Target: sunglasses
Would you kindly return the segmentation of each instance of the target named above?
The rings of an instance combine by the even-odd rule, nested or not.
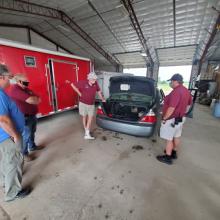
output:
[[[20,81],[21,84],[25,86],[29,86],[29,82],[27,81]]]
[[[4,74],[0,77],[5,78],[3,77],[8,77],[8,79],[12,79],[14,76],[10,74]]]

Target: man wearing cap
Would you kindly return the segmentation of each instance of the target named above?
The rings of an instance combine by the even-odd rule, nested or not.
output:
[[[22,144],[22,140],[21,136],[24,126],[24,118],[22,113],[21,113],[16,105],[4,91],[10,84],[10,80],[13,76],[9,72],[7,66],[0,64],[0,141],[1,163],[1,178],[2,184],[5,189],[5,201],[11,201],[17,198],[22,198],[26,196],[30,193],[30,189],[22,189],[21,185],[22,177],[22,173],[23,157],[21,153]]]
[[[192,98],[190,93],[187,88],[183,87],[183,76],[177,73],[172,76],[170,80],[170,87],[173,89],[171,93],[165,97],[164,102],[162,118],[162,122],[160,130],[160,137],[167,141],[164,155],[157,156],[157,159],[161,162],[168,164],[172,164],[173,159],[177,159],[177,149],[180,143],[180,139],[182,132],[183,124],[185,119],[185,115],[188,107],[192,104]]]
[[[91,126],[95,111],[95,107],[94,103],[95,103],[96,92],[98,92],[98,94],[102,102],[106,102],[104,98],[97,82],[97,78],[96,73],[92,72],[88,74],[87,78],[88,79],[84,81],[80,81],[74,85],[73,83],[71,84],[72,88],[76,91],[80,98],[79,99],[79,114],[82,116],[83,124],[85,130],[85,134],[84,139],[94,139],[94,138],[90,133]]]
[[[25,119],[25,125],[23,135],[23,140],[24,142],[22,152],[24,156],[26,161],[30,161],[31,157],[29,156],[29,152],[33,151],[38,150],[41,148],[35,144],[35,135],[37,123],[37,120],[36,115],[38,111],[38,105],[41,101],[40,97],[36,95],[33,91],[28,88],[29,84],[29,80],[25,74],[16,74],[15,76],[16,84],[13,85],[10,90],[9,95],[16,103],[20,110],[24,115]]]

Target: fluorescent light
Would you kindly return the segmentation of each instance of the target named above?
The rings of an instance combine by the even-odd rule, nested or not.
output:
[[[124,6],[122,4],[118,4],[120,5],[115,6],[116,9]]]
[[[141,54],[141,56],[147,57],[147,54],[144,52],[139,53]]]

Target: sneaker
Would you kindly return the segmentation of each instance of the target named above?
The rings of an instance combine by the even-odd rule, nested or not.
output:
[[[84,139],[89,140],[94,140],[96,138],[90,135],[91,134],[86,134],[84,137]]]
[[[176,150],[172,150],[171,157],[173,159],[177,159],[178,158],[177,153],[177,151]],[[166,154],[166,150],[164,150],[165,155]]]
[[[25,188],[27,189],[21,189],[23,190],[19,191],[15,198],[23,198],[30,194],[31,193],[31,189],[29,188]]]
[[[6,201],[8,202],[12,201],[18,198],[21,199],[27,196],[31,193],[31,189],[29,188],[25,188],[27,189],[22,189],[20,192],[19,190],[18,194],[12,199]]]
[[[163,163],[167,163],[165,164],[171,165],[173,163],[172,160],[171,156],[165,155],[161,155],[156,157],[158,161],[162,162]]]

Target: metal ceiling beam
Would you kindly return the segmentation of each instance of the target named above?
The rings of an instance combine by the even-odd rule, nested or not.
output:
[[[174,47],[176,47],[176,0],[173,0],[173,21],[174,35]]]
[[[121,55],[135,53],[141,53],[141,51],[139,50],[135,51],[133,51],[123,52],[113,53],[113,55]]]
[[[149,60],[148,65],[150,68],[154,66],[153,65],[154,63],[148,47],[146,41],[146,40],[143,33],[138,20],[136,14],[132,5],[131,0],[121,0],[126,10],[128,11],[130,19],[132,23],[133,27],[135,30],[138,36],[140,42],[144,50],[144,52],[146,52],[148,59]]]
[[[212,32],[208,41],[206,45],[200,60],[198,72],[199,75],[201,70],[202,64],[205,60],[205,57],[207,53],[209,48],[215,37],[218,30],[218,26],[220,25],[220,14],[218,11],[218,16],[215,24],[213,28]]]
[[[180,46],[182,45],[173,47],[168,47],[156,48],[156,50],[170,49],[181,48],[187,47],[198,46],[198,44],[193,44],[189,45],[184,45]]]
[[[215,59],[213,60],[207,60],[210,62],[220,62],[220,59]]]
[[[65,23],[67,25],[74,31],[79,35],[88,43],[102,55],[108,60],[111,64],[116,66],[119,65],[118,61],[110,54],[108,53],[94,40],[76,23],[64,12],[63,11],[48,7],[28,2],[19,0],[9,0],[11,1],[5,0],[1,0],[0,3],[0,8],[2,9],[15,11],[19,12],[26,13],[49,18],[58,19]]]

